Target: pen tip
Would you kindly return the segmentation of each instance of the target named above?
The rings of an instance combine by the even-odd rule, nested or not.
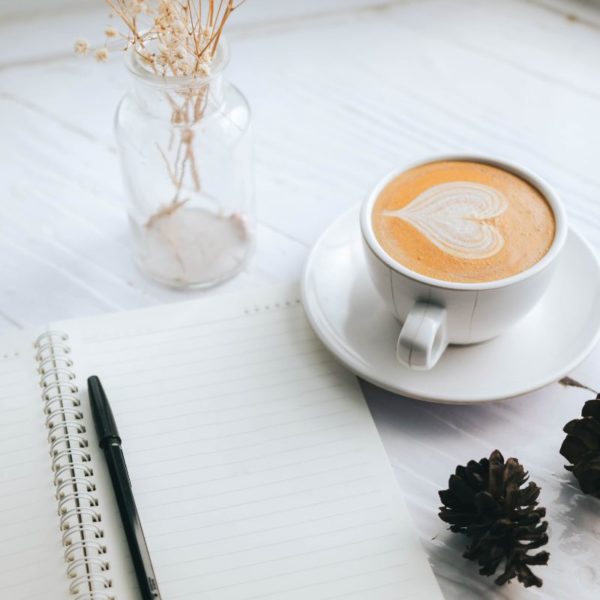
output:
[[[114,417],[106,395],[100,380],[97,376],[91,376],[87,379],[89,399],[99,441],[101,448],[107,439],[116,440],[120,443],[120,439]]]

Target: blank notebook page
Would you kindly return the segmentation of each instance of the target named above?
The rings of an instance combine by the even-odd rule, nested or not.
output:
[[[90,373],[99,375],[114,409],[140,514],[164,599],[257,600],[286,600],[442,598],[410,522],[371,417],[355,379],[324,350],[307,323],[295,289],[279,288],[239,295],[217,296],[192,302],[53,325],[70,334],[80,387]],[[104,505],[112,509],[104,518],[109,547],[113,538],[122,544],[115,508],[104,489]],[[115,581],[115,590],[130,588],[126,583]]]

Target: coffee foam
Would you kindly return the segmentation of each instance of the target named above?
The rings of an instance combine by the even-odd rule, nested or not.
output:
[[[503,279],[527,269],[540,260],[552,245],[556,228],[553,212],[543,194],[528,182],[514,174],[488,164],[465,161],[440,161],[420,166],[401,174],[386,185],[375,202],[372,214],[372,223],[375,236],[386,253],[413,271],[438,279],[460,282],[479,282]]]
[[[467,259],[479,259],[493,256],[501,250],[504,244],[504,238],[495,226],[483,221],[501,215],[508,207],[508,202],[502,193],[488,186],[471,182],[451,182],[432,187],[418,196],[409,204],[403,208],[395,211],[385,211],[383,216],[404,219],[422,232],[432,243],[445,252],[457,257]]]

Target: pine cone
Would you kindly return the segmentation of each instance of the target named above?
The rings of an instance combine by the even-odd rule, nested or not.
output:
[[[567,423],[563,429],[567,435],[561,446],[560,453],[572,464],[565,467],[568,471],[572,471],[577,479],[581,489],[585,493],[600,498],[600,393],[595,399],[587,401],[582,410],[582,418],[573,420]]]
[[[504,562],[504,572],[495,579],[496,584],[501,585],[516,577],[525,587],[542,585],[542,580],[531,571],[530,565],[546,565],[550,554],[544,551],[533,554],[527,553],[548,543],[547,522],[541,520],[545,515],[545,508],[537,506],[540,489],[533,481],[526,484],[528,475],[516,458],[510,458],[505,462],[501,453],[496,449],[488,459],[483,458],[478,462],[472,460],[465,466],[459,466],[449,480],[449,489],[440,491],[439,495],[444,506],[440,507],[439,517],[450,525],[450,531],[466,534],[472,540],[463,557],[478,561],[480,574],[488,576],[495,574],[499,566]]]

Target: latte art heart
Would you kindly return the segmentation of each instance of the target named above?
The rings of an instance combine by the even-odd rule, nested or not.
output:
[[[391,258],[411,271],[439,280],[461,283],[475,283],[501,280],[526,270],[538,262],[548,251],[554,239],[556,224],[552,209],[544,194],[530,182],[513,172],[485,162],[462,160],[442,160],[429,162],[395,175],[379,190],[371,211],[371,229],[382,250]]]
[[[490,257],[498,253],[504,245],[504,238],[495,226],[484,221],[502,215],[508,209],[508,203],[504,195],[492,187],[472,182],[463,182],[457,181],[433,186],[417,196],[414,200],[401,209],[383,212],[384,216],[402,219],[412,225],[428,238],[430,242],[443,251],[453,256],[463,259],[481,259]]]

